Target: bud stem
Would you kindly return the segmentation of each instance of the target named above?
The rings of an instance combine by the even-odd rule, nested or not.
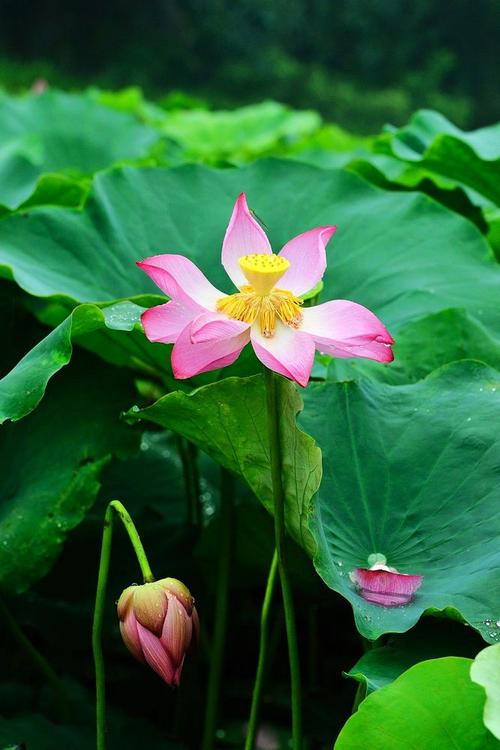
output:
[[[302,718],[300,669],[293,599],[291,583],[286,563],[285,510],[285,496],[282,478],[282,466],[280,424],[280,414],[279,391],[281,378],[272,371],[265,368],[264,373],[266,389],[268,431],[269,441],[272,482],[276,549],[281,586],[287,636],[291,683],[292,727],[292,750],[301,750],[302,744]]]
[[[145,583],[155,581],[141,541],[132,519],[121,502],[114,500],[108,504],[105,515],[101,548],[92,632],[92,646],[94,658],[96,690],[96,750],[106,750],[105,692],[105,675],[102,645],[102,632],[111,549],[114,514],[118,515],[125,527],[140,566]]]

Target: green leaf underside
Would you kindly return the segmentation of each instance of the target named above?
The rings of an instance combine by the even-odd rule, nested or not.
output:
[[[113,454],[123,454],[137,445],[137,435],[119,419],[120,412],[132,396],[133,390],[119,371],[112,368],[100,368],[98,379],[93,373],[94,361],[80,362],[78,374],[68,370],[58,378],[57,388],[50,390],[40,407],[20,423],[4,425],[0,433],[0,461],[3,468],[0,477],[0,588],[10,593],[22,592],[47,573],[63,544],[68,531],[76,526],[95,499],[100,486],[99,475]]]
[[[358,710],[348,721],[342,730],[335,744],[335,750],[424,750],[492,750],[500,747],[500,742],[493,737],[483,725],[482,718],[484,691],[472,682],[469,675],[471,660],[459,657],[446,657],[422,662],[412,667],[391,684],[373,693],[362,702]]]
[[[491,643],[500,638],[500,551],[496,542],[500,531],[498,508],[498,468],[500,461],[500,438],[497,426],[500,415],[500,373],[479,363],[464,361],[448,365],[416,384],[397,386],[368,381],[315,384],[303,393],[304,408],[299,417],[299,426],[315,439],[322,452],[323,479],[315,501],[315,516],[311,527],[318,549],[315,561],[317,571],[329,586],[347,598],[353,607],[358,629],[367,638],[375,639],[385,632],[403,632],[412,627],[426,609],[454,608]],[[348,573],[357,566],[366,567],[369,554],[385,554],[389,564],[403,573],[423,575],[423,583],[410,604],[389,609],[365,601],[355,590]]]
[[[141,410],[134,408],[127,413],[127,418],[149,420],[188,438],[223,466],[241,475],[266,508],[272,512],[272,495],[263,376],[258,375],[247,378],[228,378],[220,382],[204,386],[189,394],[177,392],[164,396],[151,406]],[[299,394],[291,382],[280,380],[280,395],[283,405],[282,410],[281,433],[283,457],[283,473],[287,499],[287,522],[290,533],[311,554],[313,547],[308,527],[311,510],[310,502],[319,484],[321,476],[321,456],[313,441],[297,429],[295,417],[302,404]]]

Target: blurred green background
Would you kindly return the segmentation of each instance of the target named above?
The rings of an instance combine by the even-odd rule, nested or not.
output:
[[[500,119],[499,68],[497,62],[500,7],[498,0],[355,0],[150,0],[142,4],[134,0],[37,0],[2,0],[0,32],[0,85],[11,92],[29,88],[38,77],[55,86],[81,88],[90,84],[112,88],[137,85],[168,107],[195,105],[198,98],[209,107],[230,107],[269,98],[302,108],[312,108],[355,133],[376,132],[385,121],[401,126],[413,111],[421,107],[436,108],[462,128],[475,128]]]

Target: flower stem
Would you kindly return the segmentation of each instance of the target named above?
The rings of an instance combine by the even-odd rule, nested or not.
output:
[[[105,694],[105,675],[102,645],[102,632],[111,549],[114,514],[118,516],[124,525],[131,542],[142,572],[144,582],[153,582],[154,578],[141,541],[132,519],[121,502],[114,500],[108,504],[105,515],[102,539],[92,632],[92,646],[94,658],[96,690],[96,725],[97,739],[96,746],[97,750],[106,750]]]
[[[275,549],[273,556],[268,576],[266,588],[261,612],[260,629],[260,637],[258,661],[256,674],[253,691],[250,715],[248,725],[244,750],[254,750],[255,741],[258,727],[259,714],[268,652],[269,630],[269,619],[272,600],[275,587],[276,578],[278,567],[278,557]]]
[[[275,540],[282,593],[287,637],[291,680],[292,732],[292,750],[301,750],[302,744],[302,719],[300,667],[291,583],[286,563],[285,514],[285,496],[282,479],[282,464],[280,431],[279,378],[274,372],[265,368],[264,373],[266,389],[268,431],[269,439],[274,511]]]
[[[220,519],[221,527],[219,539],[220,544],[216,582],[217,587],[215,606],[214,634],[212,644],[203,736],[201,748],[205,750],[213,750],[214,746],[219,708],[219,703],[227,624],[230,576],[233,540],[234,522],[234,479],[231,473],[221,468],[221,492]]]
[[[51,665],[43,655],[38,650],[24,633],[2,598],[0,598],[0,615],[13,637],[48,683],[52,691],[59,710],[60,718],[65,724],[69,719],[69,707],[63,684]]]

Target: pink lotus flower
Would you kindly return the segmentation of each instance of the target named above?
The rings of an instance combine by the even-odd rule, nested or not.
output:
[[[172,364],[174,377],[183,379],[232,364],[250,341],[256,355],[265,366],[303,386],[307,385],[313,365],[315,350],[337,357],[362,357],[384,362],[392,361],[392,338],[378,318],[370,311],[357,303],[345,300],[336,300],[303,309],[301,297],[320,283],[326,268],[326,245],[337,227],[325,226],[310,230],[290,240],[277,255],[273,253],[266,234],[248,209],[245,194],[241,193],[237,200],[223,241],[222,264],[238,291],[228,296],[215,288],[189,259],[179,255],[156,255],[137,263],[172,301],[145,311],[141,318],[146,335],[151,342],[173,343]]]
[[[121,633],[125,644],[130,651],[139,661],[147,663],[165,682],[172,686],[179,686],[185,656],[188,649],[198,640],[199,622],[193,598],[187,588],[178,579],[166,578],[155,582],[130,586],[123,591],[117,605]]]
[[[377,562],[368,569],[362,568],[357,568],[350,573],[350,577],[357,587],[362,597],[367,601],[387,607],[401,606],[410,602],[413,596],[422,583],[423,577],[419,575],[411,575],[399,573],[395,568],[390,567],[383,563]]]

